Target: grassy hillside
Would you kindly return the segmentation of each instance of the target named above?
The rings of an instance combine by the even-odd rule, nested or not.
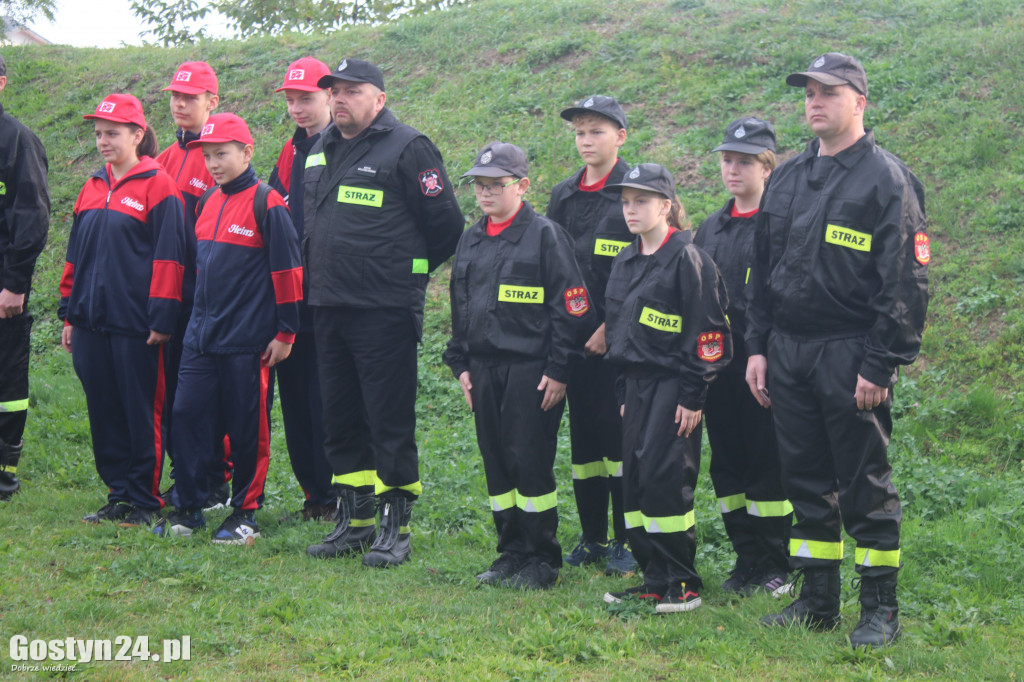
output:
[[[1024,7],[1014,0],[715,1],[480,0],[470,7],[327,36],[286,36],[181,49],[4,48],[9,81],[0,102],[40,135],[49,153],[53,211],[49,246],[36,271],[33,400],[22,472],[27,493],[0,507],[0,550],[8,567],[0,584],[0,644],[18,632],[37,638],[191,635],[192,662],[82,665],[90,679],[173,677],[290,679],[296,677],[512,679],[811,679],[1022,679],[1024,503],[1024,265],[1024,109],[1017,85],[1024,80]],[[179,62],[204,58],[219,71],[222,106],[247,118],[257,140],[256,170],[265,178],[291,128],[277,87],[290,60],[309,53],[333,65],[347,55],[371,59],[385,69],[389,106],[436,141],[454,177],[467,170],[478,148],[494,138],[516,143],[530,154],[533,204],[543,209],[550,188],[578,165],[572,138],[558,111],[589,93],[614,93],[624,104],[631,124],[623,159],[660,162],[674,170],[684,204],[695,224],[725,201],[713,148],[729,120],[748,113],[774,120],[784,157],[803,148],[802,91],[784,86],[784,77],[827,49],[853,53],[866,64],[869,81],[868,123],[881,144],[903,158],[925,183],[932,240],[931,305],[921,358],[896,389],[896,431],[891,451],[906,509],[901,593],[907,636],[897,648],[881,654],[850,654],[844,638],[857,615],[855,589],[844,589],[845,629],[828,635],[764,632],[755,620],[776,606],[769,599],[732,602],[716,589],[731,561],[706,474],[698,492],[698,566],[708,583],[703,609],[670,619],[604,609],[599,595],[621,583],[587,570],[566,570],[562,587],[540,596],[474,589],[472,575],[490,563],[494,540],[472,427],[455,382],[439,362],[447,328],[446,272],[439,272],[431,288],[420,372],[420,444],[426,493],[416,512],[413,561],[389,573],[368,573],[354,561],[315,563],[301,555],[326,529],[281,519],[300,503],[277,427],[266,509],[258,516],[267,537],[244,553],[83,525],[76,518],[102,504],[102,488],[92,463],[84,401],[66,355],[58,349],[57,287],[74,199],[86,176],[99,165],[90,125],[81,119],[109,91],[128,91],[140,97],[163,145],[174,135],[163,88]],[[559,455],[563,544],[570,545],[578,528],[571,496],[567,446]],[[473,214],[472,191],[458,192],[466,214]]]

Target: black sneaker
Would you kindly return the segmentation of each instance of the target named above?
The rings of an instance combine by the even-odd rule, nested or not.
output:
[[[506,586],[515,589],[522,589],[539,590],[546,589],[557,584],[559,577],[559,572],[544,560],[537,557],[529,557],[519,569],[504,582]]]
[[[685,582],[675,586],[671,586],[664,597],[660,600],[656,608],[656,613],[673,613],[691,611],[701,606],[702,601],[697,591],[693,589],[688,589]]]
[[[564,563],[575,567],[592,564],[608,556],[609,551],[609,547],[608,543],[591,542],[581,540],[577,546],[567,555],[563,559]]]
[[[754,577],[757,572],[757,566],[737,561],[730,573],[729,577],[722,583],[721,588],[723,591],[735,594],[743,595],[750,594],[746,590],[747,586]]]
[[[136,507],[132,507],[131,511],[124,519],[120,521],[118,525],[124,527],[147,526],[151,526],[156,519],[158,518],[159,514],[157,510],[147,509]]]
[[[204,511],[209,511],[221,509],[227,506],[231,496],[230,482],[226,481],[211,490],[208,495],[207,501],[203,508]]]
[[[637,563],[632,553],[628,542],[616,539],[611,542],[608,558],[609,556],[605,571],[605,575],[615,575],[624,576],[635,574],[637,569]]]
[[[479,584],[494,585],[503,585],[508,578],[516,573],[522,566],[525,561],[525,557],[520,554],[512,552],[506,552],[493,562],[488,570],[475,576]]]
[[[185,537],[190,537],[194,531],[206,527],[205,518],[201,510],[177,510],[162,519],[152,528],[152,532],[159,536],[175,535]]]
[[[605,603],[622,603],[625,599],[634,598],[644,600],[662,601],[662,595],[657,593],[655,590],[646,585],[640,585],[617,592],[605,592],[603,599]]]
[[[765,570],[752,577],[741,590],[741,594],[748,595],[762,592],[778,598],[790,593],[792,586],[788,581],[788,574],[780,571],[772,570]]]
[[[128,517],[132,511],[132,505],[125,501],[117,501],[115,502],[109,502],[94,513],[82,517],[82,521],[88,523],[98,524],[104,521],[121,521]]]
[[[177,495],[175,489],[175,485],[173,482],[160,496],[164,508],[176,508],[178,505]]]
[[[229,517],[224,521],[213,535],[212,542],[216,544],[244,545],[249,543],[250,538],[254,539],[260,537],[258,526],[254,518],[254,510],[247,510],[235,509]]]

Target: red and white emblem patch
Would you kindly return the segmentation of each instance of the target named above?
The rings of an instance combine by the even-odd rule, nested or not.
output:
[[[703,360],[707,362],[714,362],[720,359],[724,353],[723,343],[724,337],[722,332],[705,332],[700,334],[698,342],[698,356]]]
[[[931,259],[929,238],[927,234],[919,231],[915,236],[915,256],[918,262],[923,265],[928,265]]]
[[[583,316],[589,309],[589,303],[586,289],[583,287],[568,288],[564,293],[565,303],[567,312],[574,316]]]
[[[425,196],[435,196],[441,193],[444,187],[439,173],[437,169],[429,169],[422,172],[418,175],[421,191]]]

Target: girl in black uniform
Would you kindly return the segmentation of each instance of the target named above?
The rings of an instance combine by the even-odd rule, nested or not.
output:
[[[733,362],[709,389],[705,411],[711,454],[710,472],[725,527],[737,557],[733,570],[721,586],[726,591],[746,595],[761,590],[779,596],[787,581],[789,560],[788,542],[793,510],[782,490],[780,464],[771,412],[759,406],[747,386],[744,375],[747,357],[742,342],[737,342]],[[736,339],[742,339],[746,328],[746,286],[754,253],[755,221],[765,184],[775,165],[776,140],[772,123],[748,116],[729,123],[723,143],[713,150],[721,152],[722,181],[732,196],[722,209],[708,217],[701,225],[693,241],[713,258],[726,283],[729,294],[728,316]]]
[[[713,261],[692,243],[689,230],[672,228],[686,220],[675,196],[674,178],[663,166],[646,163],[629,170],[621,182],[608,187],[622,193],[623,213],[630,231],[639,237],[615,258],[606,291],[607,360],[621,368],[617,391],[623,418],[623,489],[626,526],[633,552],[643,572],[644,584],[621,592],[604,594],[605,602],[618,602],[630,595],[657,600],[657,613],[687,612],[700,606],[700,578],[695,569],[694,491],[699,467],[701,416],[709,382],[732,358],[732,342],[725,311],[728,296]]]

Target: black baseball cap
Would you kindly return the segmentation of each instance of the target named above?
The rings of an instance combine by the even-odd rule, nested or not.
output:
[[[352,58],[345,58],[333,73],[322,76],[316,84],[321,88],[328,88],[332,86],[334,81],[339,80],[372,84],[382,91],[385,90],[382,72],[376,65],[364,60]]]
[[[835,52],[830,52],[819,56],[813,61],[807,71],[790,74],[785,80],[788,85],[798,87],[805,87],[808,78],[812,79],[827,85],[839,85],[848,84],[863,95],[867,96],[867,81],[865,69],[860,62],[851,56]]]
[[[525,152],[519,147],[513,144],[496,141],[487,144],[477,156],[471,169],[461,177],[500,177],[509,176],[517,178],[524,178],[528,176],[528,161]]]
[[[773,125],[769,122],[753,117],[744,117],[731,122],[726,129],[724,140],[720,145],[712,150],[713,152],[722,151],[733,151],[748,154],[757,155],[767,150],[776,151],[776,138]]]
[[[653,163],[641,163],[626,172],[621,182],[606,185],[604,189],[618,192],[627,187],[658,193],[669,199],[676,198],[675,182],[670,172],[663,166]]]
[[[583,114],[591,114],[596,113],[610,119],[622,129],[627,128],[627,121],[625,113],[621,106],[614,97],[602,95],[593,95],[580,101],[577,106],[567,108],[560,112],[560,116],[565,120],[571,122],[575,116]]]

